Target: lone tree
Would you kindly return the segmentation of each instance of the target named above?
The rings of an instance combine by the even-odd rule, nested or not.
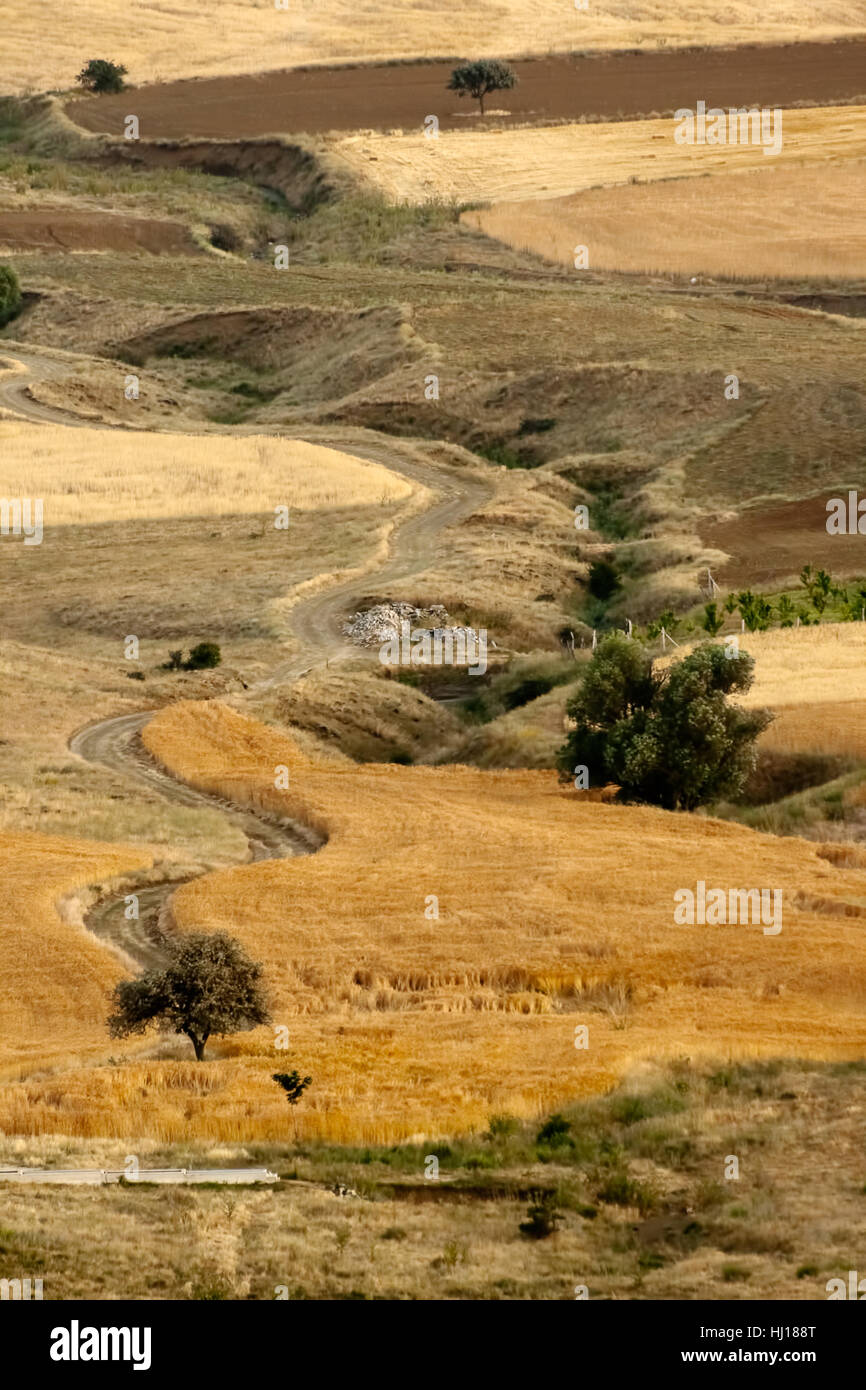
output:
[[[514,88],[518,79],[512,68],[506,62],[485,59],[461,66],[453,70],[448,85],[448,90],[456,91],[461,98],[465,93],[480,102],[480,114],[484,116],[484,97],[492,91],[505,90]]]
[[[589,665],[582,686],[566,708],[575,725],[559,753],[558,763],[563,781],[571,777],[576,766],[586,766],[591,785],[619,784],[618,800],[649,802],[670,810],[691,810],[719,797],[737,795],[755,762],[754,740],[773,718],[769,711],[739,708],[728,703],[729,694],[746,692],[752,684],[754,660],[746,653],[728,655],[721,645],[704,644],[666,670],[656,673],[651,655],[636,641],[612,636],[602,642]]]
[[[11,320],[20,312],[22,305],[22,297],[19,282],[15,272],[10,266],[0,266],[0,328]]]
[[[127,67],[102,59],[93,59],[88,62],[78,75],[76,80],[85,90],[95,93],[118,93],[124,90],[125,86],[123,79],[127,72]]]
[[[112,1039],[144,1033],[151,1025],[189,1037],[198,1061],[202,1061],[208,1037],[247,1030],[271,1020],[261,982],[262,967],[249,958],[239,943],[223,932],[213,934],[191,933],[171,942],[169,964],[163,969],[154,969],[133,980],[118,983],[114,991],[114,1011],[107,1021]]]

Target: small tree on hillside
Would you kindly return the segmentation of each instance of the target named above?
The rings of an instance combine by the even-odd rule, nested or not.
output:
[[[673,810],[690,810],[723,796],[735,796],[755,763],[754,740],[773,718],[767,710],[744,710],[728,703],[727,696],[751,688],[754,661],[746,652],[728,656],[721,645],[704,644],[664,671],[656,672],[651,656],[637,641],[611,636],[598,647],[580,689],[566,708],[575,726],[559,753],[558,763],[563,779],[570,778],[576,765],[587,767],[591,785],[619,784],[619,800],[645,801]]]
[[[461,98],[465,93],[480,102],[480,114],[484,116],[484,97],[492,91],[513,89],[518,81],[512,68],[506,63],[499,60],[485,59],[461,66],[453,70],[448,85],[448,90],[456,91]]]
[[[22,296],[18,279],[14,270],[9,266],[0,266],[0,328],[11,320],[20,312],[22,305]]]
[[[718,606],[716,602],[708,602],[704,608],[704,615],[701,621],[701,626],[708,632],[711,637],[715,637],[724,624],[724,615],[720,614],[718,610]]]
[[[250,959],[237,941],[221,933],[190,933],[171,942],[169,963],[165,968],[151,970],[136,979],[118,983],[113,993],[114,1011],[107,1022],[111,1038],[120,1038],[145,1032],[151,1025],[189,1037],[197,1060],[202,1061],[209,1036],[245,1031],[271,1020],[261,982],[262,967]]]
[[[95,93],[119,93],[125,89],[124,77],[127,73],[127,67],[102,59],[90,60],[79,73],[76,80],[85,90]]]

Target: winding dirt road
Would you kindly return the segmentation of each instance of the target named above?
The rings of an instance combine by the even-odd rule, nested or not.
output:
[[[341,623],[349,607],[375,583],[377,587],[424,572],[434,560],[442,533],[462,520],[492,496],[493,487],[477,477],[458,479],[433,465],[408,458],[389,440],[348,444],[342,439],[330,441],[333,445],[380,464],[427,488],[433,500],[430,506],[399,524],[390,537],[388,559],[374,571],[354,576],[302,599],[289,611],[288,620],[298,651],[252,688],[265,689],[290,682],[319,664],[358,649],[347,647]],[[155,711],[143,711],[106,718],[75,732],[68,743],[71,752],[120,776],[128,787],[144,787],[179,805],[216,807],[247,837],[250,861],[314,852],[321,842],[309,830],[287,819],[271,818],[177,781],[160,768],[146,751],[139,736]],[[86,925],[100,938],[145,969],[164,961],[163,933],[170,924],[170,896],[183,878],[154,884],[149,880],[125,883],[123,895],[102,900],[86,916]],[[61,379],[81,358],[3,342],[0,346],[0,406],[29,421],[94,428],[93,423],[33,399],[27,387],[36,380]],[[126,918],[126,897],[133,892],[138,898],[138,918]],[[24,370],[3,373],[4,363]],[[314,442],[328,446],[329,441],[318,436]]]

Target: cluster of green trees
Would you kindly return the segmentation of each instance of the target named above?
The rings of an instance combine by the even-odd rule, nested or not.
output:
[[[729,594],[721,610],[715,601],[705,605],[701,626],[713,637],[719,632],[725,621],[725,615],[739,614],[747,630],[751,632],[766,630],[776,620],[784,629],[794,626],[798,617],[802,626],[820,622],[831,599],[835,599],[844,605],[844,615],[851,620],[860,620],[866,607],[866,583],[862,582],[850,588],[835,583],[831,574],[823,568],[815,571],[808,564],[802,570],[799,577],[804,591],[804,601],[798,606],[789,594],[782,594],[774,605],[765,596],[746,589]]]

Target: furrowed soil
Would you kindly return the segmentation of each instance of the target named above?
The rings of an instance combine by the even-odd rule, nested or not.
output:
[[[515,90],[493,93],[487,100],[488,112],[523,122],[630,119],[695,107],[698,92],[709,106],[845,104],[866,95],[866,43],[866,39],[833,44],[809,43],[777,46],[560,56],[513,63],[519,81]],[[433,63],[276,71],[249,77],[225,77],[154,84],[118,95],[74,100],[64,108],[73,121],[88,130],[122,136],[125,118],[132,109],[139,118],[143,139],[201,137],[232,139],[286,132],[320,133],[362,129],[421,128],[428,113],[436,114],[444,130],[477,124],[476,106],[446,90],[455,61]]]
[[[726,588],[762,588],[798,575],[804,564],[810,563],[815,571],[824,566],[836,577],[859,576],[866,568],[866,546],[862,535],[828,534],[826,527],[828,516],[826,505],[831,498],[847,498],[847,490],[838,487],[812,497],[749,507],[723,521],[702,523],[699,528],[702,540],[708,545],[729,555],[729,561],[716,570],[718,582]]]

